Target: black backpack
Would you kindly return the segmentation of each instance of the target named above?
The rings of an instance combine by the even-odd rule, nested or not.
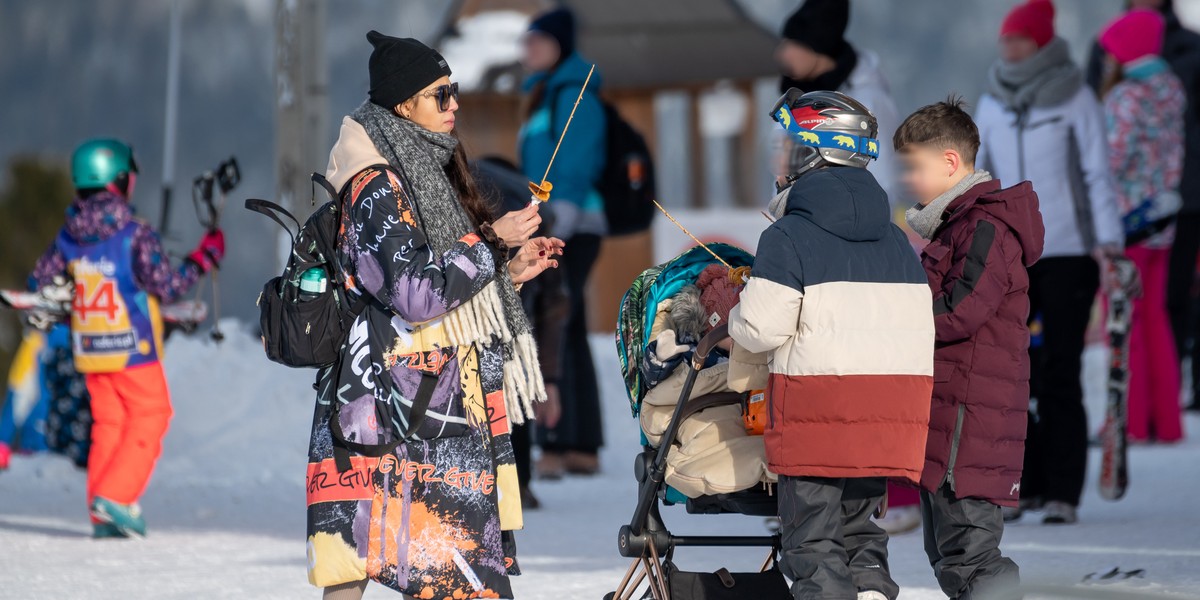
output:
[[[244,203],[247,209],[267,216],[281,225],[292,239],[291,252],[282,274],[269,280],[258,297],[261,330],[267,356],[272,361],[296,368],[319,368],[336,363],[353,321],[366,305],[365,301],[351,297],[346,293],[344,275],[336,263],[337,237],[341,222],[341,207],[340,196],[323,176],[314,172],[312,179],[326,190],[332,199],[316,210],[302,226],[290,212],[273,202],[250,198]],[[323,269],[327,283],[324,291],[309,298],[301,298],[300,278],[305,272],[313,268]],[[280,216],[289,220],[297,226],[294,231]]]
[[[613,105],[601,99],[605,114],[606,130],[606,151],[604,167],[596,189],[604,200],[605,212],[610,235],[623,235],[641,232],[649,228],[656,210],[653,204],[656,192],[655,169],[652,156],[644,137],[623,118]],[[557,92],[550,100],[550,123],[553,128]]]
[[[341,226],[342,196],[322,175],[313,172],[312,181],[326,190],[331,200],[316,210],[302,227],[294,216],[275,202],[250,198],[244,203],[247,209],[267,216],[282,226],[292,238],[292,251],[282,274],[268,281],[259,296],[260,322],[266,353],[270,360],[292,367],[327,367],[337,363],[354,321],[369,303],[364,297],[352,298],[345,290],[345,275],[336,263],[337,236]],[[352,469],[349,452],[376,457],[385,455],[416,434],[423,422],[438,381],[437,375],[423,373],[408,416],[409,423],[405,431],[397,433],[389,443],[371,445],[359,443],[344,436],[338,416],[340,402],[334,402],[330,423],[334,460],[339,472],[346,472]],[[301,298],[300,277],[311,268],[324,269],[327,280],[326,290],[306,299]],[[392,423],[390,402],[385,408],[376,406],[379,423]],[[403,179],[403,174],[389,166],[380,164],[368,168],[386,169]],[[297,225],[295,233],[280,216],[285,216]],[[323,371],[319,371],[314,389],[319,387]],[[336,368],[332,377],[336,391]]]

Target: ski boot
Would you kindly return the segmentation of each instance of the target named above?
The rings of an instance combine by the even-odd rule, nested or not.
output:
[[[92,504],[91,515],[103,523],[110,524],[123,534],[130,537],[146,537],[146,525],[141,513],[140,507],[136,504],[123,505],[101,497],[96,497]]]
[[[98,523],[93,525],[93,539],[125,539],[129,537],[114,525],[111,523]]]

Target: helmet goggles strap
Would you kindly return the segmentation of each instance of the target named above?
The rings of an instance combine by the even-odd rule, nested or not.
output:
[[[879,139],[863,136],[854,136],[843,132],[811,130],[802,127],[795,122],[790,110],[790,103],[785,103],[787,95],[779,101],[772,116],[790,136],[800,144],[816,148],[829,148],[852,151],[874,159],[879,158]]]

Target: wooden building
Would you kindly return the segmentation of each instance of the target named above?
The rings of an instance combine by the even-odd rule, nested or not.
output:
[[[770,188],[770,145],[763,117],[777,96],[775,86],[776,66],[772,55],[779,39],[747,17],[733,0],[570,0],[560,3],[574,10],[579,28],[579,52],[603,73],[602,96],[645,136],[655,156],[660,201],[669,207],[758,206]],[[460,112],[461,132],[471,156],[497,155],[516,162],[517,135],[522,121],[522,100],[517,93],[523,73],[517,63],[492,65],[477,88],[463,94]],[[593,331],[613,331],[620,297],[635,276],[652,263],[650,233],[606,239],[589,288],[589,325]],[[517,11],[532,16],[557,4],[532,0],[461,0],[454,22],[492,11]]]

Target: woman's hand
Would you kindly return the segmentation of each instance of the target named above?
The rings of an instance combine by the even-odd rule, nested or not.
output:
[[[553,429],[561,419],[562,410],[559,387],[555,383],[546,383],[545,387],[547,395],[545,402],[534,403],[535,418],[542,427]]]
[[[538,206],[532,204],[523,209],[509,212],[491,224],[493,230],[500,239],[510,248],[518,248],[527,243],[532,235],[536,232],[542,221]]]
[[[555,257],[562,255],[565,244],[562,240],[555,238],[539,237],[531,239],[524,244],[508,264],[509,274],[514,284],[520,284],[532,279],[549,268],[558,268],[558,261]]]

